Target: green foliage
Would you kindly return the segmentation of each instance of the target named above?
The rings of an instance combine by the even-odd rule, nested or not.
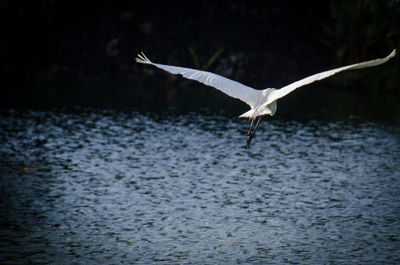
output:
[[[330,0],[330,6],[329,13],[326,19],[320,24],[321,33],[318,37],[319,41],[329,47],[336,55],[336,63],[339,65],[352,63],[363,60],[386,56],[392,49],[396,48],[400,51],[400,18],[398,15],[400,12],[400,1],[392,0],[387,0],[383,1],[379,0]],[[385,65],[387,71],[380,71],[370,84],[375,90],[387,89],[388,90],[398,90],[400,66],[398,57],[390,63],[390,67]],[[372,80],[372,78],[366,78]]]
[[[321,25],[322,33],[319,39],[322,43],[335,50],[338,62],[345,63],[361,59],[366,59],[367,55],[382,56],[382,54],[375,54],[382,50],[389,51],[393,48],[400,46],[399,38],[400,34],[400,22],[398,16],[400,9],[400,5],[399,1],[389,0],[390,1],[372,0],[347,0],[335,1],[331,0],[330,5],[329,16]]]
[[[192,47],[188,47],[189,52],[191,55],[193,62],[193,63],[196,69],[197,67],[197,69],[201,68],[200,63],[198,57],[196,53]]]
[[[203,67],[204,70],[206,70],[210,68],[211,66],[223,51],[223,49],[221,49],[219,50],[213,54],[207,62]]]
[[[194,66],[196,69],[209,70],[219,56],[223,51],[223,49],[220,49],[213,54],[208,60],[207,63],[203,64],[203,66],[201,66],[200,61],[197,55],[197,54],[192,47],[188,47],[188,50],[192,58],[192,59]]]

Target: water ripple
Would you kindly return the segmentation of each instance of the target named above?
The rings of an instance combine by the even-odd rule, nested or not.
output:
[[[312,120],[303,122],[274,119],[264,121],[250,149],[245,148],[246,121],[220,115],[192,113],[187,114],[123,112],[104,110],[78,109],[74,111],[31,111],[1,110],[0,115],[1,222],[0,237],[0,263],[87,264],[101,263],[170,264],[302,263],[319,264],[333,263],[392,264],[400,263],[400,206],[400,131],[395,127],[349,119],[344,121],[331,122]]]

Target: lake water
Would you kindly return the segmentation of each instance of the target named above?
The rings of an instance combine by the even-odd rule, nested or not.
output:
[[[298,120],[264,119],[250,148],[245,148],[245,134],[249,125],[248,121],[227,115],[215,115],[207,112],[175,113],[172,109],[153,113],[88,109],[53,111],[4,110],[0,111],[0,208],[0,264],[400,264],[400,131],[398,126],[352,118],[335,121],[316,119]]]

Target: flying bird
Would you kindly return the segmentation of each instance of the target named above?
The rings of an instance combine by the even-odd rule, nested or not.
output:
[[[230,96],[241,100],[250,106],[250,110],[238,116],[242,118],[249,118],[251,121],[250,127],[246,139],[247,148],[254,137],[260,121],[263,116],[269,115],[273,116],[277,109],[277,100],[287,95],[295,89],[329,77],[346,70],[352,70],[376,66],[385,63],[397,54],[395,48],[387,57],[371,60],[350,65],[337,68],[312,75],[290,84],[279,89],[269,88],[262,90],[257,90],[237,82],[213,73],[194,69],[160,64],[151,62],[143,53],[137,55],[136,63],[148,64],[164,70],[173,74],[179,74],[186,78],[194,80],[217,89]],[[253,124],[256,123],[253,130]]]

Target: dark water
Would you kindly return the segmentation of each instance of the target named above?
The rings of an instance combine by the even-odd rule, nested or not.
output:
[[[349,118],[342,121],[329,122],[316,119],[304,121],[284,121],[277,118],[265,120],[249,150],[244,147],[248,122],[225,115],[194,113],[176,115],[172,113],[145,114],[137,112],[124,112],[84,109],[73,111],[26,111],[2,110],[0,117],[0,159],[1,193],[0,264],[276,264],[400,264],[400,131],[398,127]]]

